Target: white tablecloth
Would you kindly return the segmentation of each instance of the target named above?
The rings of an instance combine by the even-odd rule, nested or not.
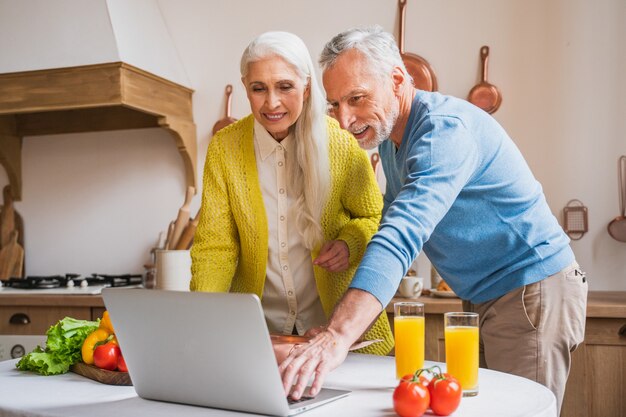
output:
[[[139,399],[132,387],[105,385],[72,373],[56,376],[45,376],[20,371],[15,368],[15,360],[0,362],[0,416],[13,417],[49,416],[78,417],[175,416],[179,417],[237,415],[248,414]],[[353,416],[366,417],[395,416],[392,404],[392,394],[396,384],[394,358],[368,355],[350,354],[345,363],[328,376],[325,386],[354,391],[347,397],[303,413],[305,417],[327,416]],[[510,417],[519,416],[556,417],[556,401],[554,395],[546,388],[530,380],[498,372],[481,369],[479,373],[479,396],[463,398],[459,408],[452,416],[459,417],[482,417],[487,416]],[[428,361],[427,366],[435,365]]]

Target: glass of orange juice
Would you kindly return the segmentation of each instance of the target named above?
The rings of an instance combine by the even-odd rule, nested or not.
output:
[[[447,372],[458,380],[463,390],[463,396],[474,396],[478,394],[479,343],[479,313],[461,312],[444,313],[445,337],[445,347]]]
[[[395,345],[396,377],[399,379],[408,374],[412,374],[416,371],[424,366],[425,331],[424,304],[419,302],[398,302],[394,304],[394,325]]]

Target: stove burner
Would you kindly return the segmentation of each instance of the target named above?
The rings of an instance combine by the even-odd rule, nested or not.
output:
[[[2,282],[3,286],[19,289],[48,289],[68,286],[68,282],[76,279],[81,276],[78,274],[65,274],[67,275],[37,276],[30,276],[23,278],[10,278]]]
[[[89,285],[103,285],[113,287],[120,287],[134,285],[141,285],[143,282],[143,276],[140,274],[128,274],[112,275],[92,273],[92,277],[86,277],[85,279]]]
[[[78,274],[53,275],[49,276],[28,276],[24,278],[11,278],[0,282],[2,286],[17,289],[35,290],[40,289],[67,288],[78,286],[83,287],[98,285],[113,287],[121,287],[135,285],[140,285],[144,282],[141,274],[124,274],[116,275],[98,274],[94,273],[91,277],[82,277]]]

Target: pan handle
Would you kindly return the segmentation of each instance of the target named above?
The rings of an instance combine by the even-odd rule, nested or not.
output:
[[[402,55],[404,52],[404,30],[406,10],[407,0],[399,0],[398,4],[399,4],[399,34],[398,41],[399,51]]]
[[[482,46],[480,51],[482,64],[482,82],[487,82],[488,76],[488,65],[489,51],[489,47],[485,45],[486,46]]]
[[[231,84],[228,84],[225,89],[226,101],[226,105],[225,116],[226,118],[230,118],[231,112],[232,94],[233,88]]]
[[[617,176],[619,188],[619,210],[622,216],[622,218],[626,217],[626,188],[624,188],[626,185],[626,155],[621,155],[617,162]]]
[[[378,164],[380,160],[380,156],[378,152],[374,152],[370,157],[371,164],[374,171],[375,173]]]

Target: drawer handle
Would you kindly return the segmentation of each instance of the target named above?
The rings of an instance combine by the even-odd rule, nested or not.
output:
[[[12,315],[9,321],[11,323],[9,324],[20,325],[26,325],[31,323],[31,321],[27,314],[21,313],[17,313],[13,315]]]
[[[626,337],[626,324],[622,326],[618,332],[619,336],[622,337]]]

